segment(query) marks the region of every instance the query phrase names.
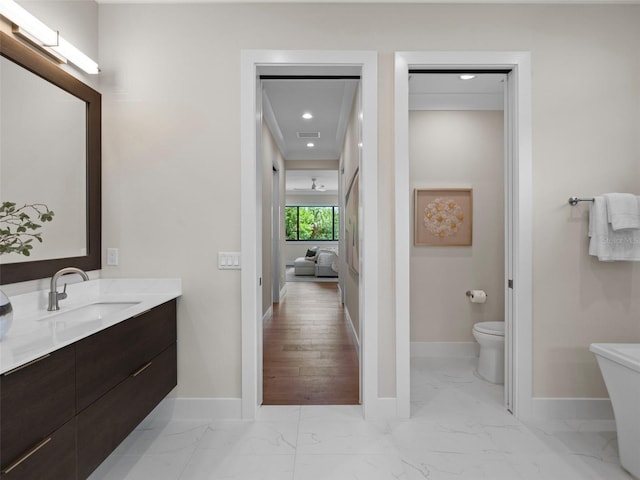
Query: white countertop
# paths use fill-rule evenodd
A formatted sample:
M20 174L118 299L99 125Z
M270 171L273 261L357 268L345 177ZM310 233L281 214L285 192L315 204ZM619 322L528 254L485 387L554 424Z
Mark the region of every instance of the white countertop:
M0 343L0 374L47 354L173 299L182 295L181 279L98 279L67 285L67 299L59 301L60 310L55 312L47 312L48 291L39 291L9 297L13 308L13 324ZM92 318L85 321L62 321L65 313L93 303L122 303L131 301L131 305L114 312L107 313L98 319ZM62 291L64 277L59 282L58 291Z

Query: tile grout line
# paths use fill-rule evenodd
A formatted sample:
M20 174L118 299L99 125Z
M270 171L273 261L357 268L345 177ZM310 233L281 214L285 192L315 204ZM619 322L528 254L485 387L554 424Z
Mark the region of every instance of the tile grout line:
M296 434L296 443L294 455L294 459L291 480L295 480L296 476L296 470L298 455L300 436L300 426L302 418L302 405L298 405L298 422Z
M194 449L185 463L177 479L178 480L188 480L184 475L196 453L198 452L198 448L205 435L207 431L210 427L212 422L211 421L206 424L206 427L203 433L197 441Z

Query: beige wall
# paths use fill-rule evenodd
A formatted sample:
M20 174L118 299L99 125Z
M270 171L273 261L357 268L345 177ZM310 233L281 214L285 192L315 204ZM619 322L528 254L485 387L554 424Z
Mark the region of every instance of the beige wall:
M104 268L103 276L177 276L183 279L184 295L179 304L179 396L240 397L240 384L240 272L216 269L216 252L240 249L240 50L245 49L273 49L374 50L378 52L379 201L377 207L380 283L376 307L379 315L379 395L395 396L393 256L393 95L393 52L408 50L527 50L532 53L533 71L533 391L536 396L605 396L606 392L593 356L587 350L593 341L640 341L640 265L601 263L587 255L585 206L567 207L567 196L616 191L640 192L640 55L640 6L554 5L355 5L314 4L214 5L129 5L103 4L99 6L100 89L103 93L103 208L104 246L120 247L121 266Z
M472 325L480 321L504 321L504 197L503 113L496 111L412 111L409 117L410 180L412 188L472 187L473 191L473 244L469 247L451 247L411 246L411 342L473 342ZM488 299L485 304L472 304L464 293L471 289L481 289L487 291Z

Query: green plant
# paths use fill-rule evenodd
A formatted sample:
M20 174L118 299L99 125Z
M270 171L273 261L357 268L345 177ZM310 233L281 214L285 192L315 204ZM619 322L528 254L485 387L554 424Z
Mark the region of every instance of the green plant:
M47 205L38 203L32 204L26 204L18 208L17 203L5 201L0 206L0 255L12 253L16 253L28 256L33 247L32 243L34 239L42 244L42 232L35 232L42 226L34 221L49 222L53 219L54 213Z

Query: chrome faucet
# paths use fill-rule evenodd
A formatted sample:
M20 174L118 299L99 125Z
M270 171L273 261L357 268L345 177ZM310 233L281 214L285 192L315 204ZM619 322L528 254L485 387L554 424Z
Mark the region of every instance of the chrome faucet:
M64 288L62 293L57 293L57 282L60 277L67 274L79 274L83 279L83 281L88 281L89 279L88 275L81 269L74 267L66 267L55 273L51 279L49 296L48 297L48 306L47 311L56 311L60 309L58 302L59 300L67 298L66 290L67 284L64 284Z

